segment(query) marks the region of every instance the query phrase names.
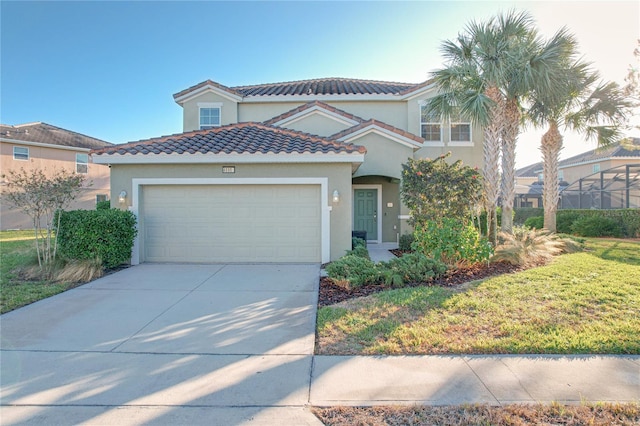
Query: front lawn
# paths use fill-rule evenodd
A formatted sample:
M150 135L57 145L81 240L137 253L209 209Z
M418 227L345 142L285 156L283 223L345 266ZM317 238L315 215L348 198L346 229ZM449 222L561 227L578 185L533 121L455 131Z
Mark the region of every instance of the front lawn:
M550 265L492 278L465 286L451 288L423 287L396 289L322 308L318 312L316 353L321 354L482 354L506 353L519 354L572 354L585 353L640 354L640 241L588 239L586 252L558 256Z
M48 281L28 281L23 279L20 274L16 273L16 269L37 263L33 230L27 231L0 231L0 313L4 313L67 290L71 285L64 283L55 283Z

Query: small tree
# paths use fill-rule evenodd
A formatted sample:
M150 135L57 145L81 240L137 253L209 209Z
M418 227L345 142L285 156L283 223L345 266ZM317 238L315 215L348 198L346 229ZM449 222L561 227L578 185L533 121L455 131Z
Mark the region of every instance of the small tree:
M481 202L482 188L482 181L480 173L477 169L466 166L459 160L450 165L445 159L450 156L450 152L434 160L424 159L415 160L409 159L408 163L403 165L402 178L402 199L411 212L410 224L415 225L431 220L439 221L443 218L454 218L466 223L470 223L475 209Z
M40 268L55 260L57 245L52 236L54 225L55 212L65 208L75 199L82 186L84 178L80 175L64 169L54 171L49 177L44 170L38 169L27 171L23 169L19 171L12 171L2 175L8 190L3 195L5 200L25 213L31 218L34 228L36 249Z
M482 184L479 170L469 167L463 166L461 160L449 165L446 161L450 153L435 160L410 160L403 167L402 199L411 211L411 223L415 228L413 248L425 255L452 265L474 263L487 260L491 253L491 247L487 241L482 239L472 223L473 214L481 202Z

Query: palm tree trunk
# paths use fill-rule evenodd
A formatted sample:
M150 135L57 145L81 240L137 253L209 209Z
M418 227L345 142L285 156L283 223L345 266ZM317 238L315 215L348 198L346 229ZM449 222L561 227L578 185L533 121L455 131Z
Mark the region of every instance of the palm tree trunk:
M486 94L494 103L490 111L491 120L484 130L483 159L483 179L485 202L485 207L487 211L487 230L488 238L495 246L497 242L497 206L499 193L500 177L499 171L500 139L504 128L503 105L502 95L496 86L486 89Z
M508 233L512 233L513 221L513 210L515 194L515 168L516 146L519 129L521 115L519 107L516 99L510 99L505 103L504 120L504 127L502 135L502 179L501 183L502 203L502 210L501 231Z
M559 196L558 161L560 151L562 147L563 138L559 131L557 123L552 120L549 124L549 129L543 136L541 142L541 149L543 156L543 179L544 183L543 192L544 220L544 228L552 232L556 232L556 215Z

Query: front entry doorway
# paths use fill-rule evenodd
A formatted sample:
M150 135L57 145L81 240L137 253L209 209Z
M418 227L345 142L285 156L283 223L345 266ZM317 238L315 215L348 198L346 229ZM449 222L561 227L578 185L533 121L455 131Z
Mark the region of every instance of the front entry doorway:
M379 196L378 189L370 188L358 188L354 190L354 213L353 230L360 231L367 231L367 241L378 241L378 227L379 214L378 210L379 206L378 199Z

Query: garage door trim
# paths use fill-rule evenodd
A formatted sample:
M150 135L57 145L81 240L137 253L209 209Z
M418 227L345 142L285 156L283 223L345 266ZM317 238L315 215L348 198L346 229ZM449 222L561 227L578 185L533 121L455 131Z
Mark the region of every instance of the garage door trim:
M132 197L130 210L139 219L139 195L141 186L158 185L320 185L320 190L321 198L320 202L321 214L321 253L322 263L327 263L330 259L330 216L331 206L328 205L328 178L323 177L319 178L140 178L132 179ZM134 241L134 245L132 250L131 265L138 265L140 262L140 237L139 232Z

